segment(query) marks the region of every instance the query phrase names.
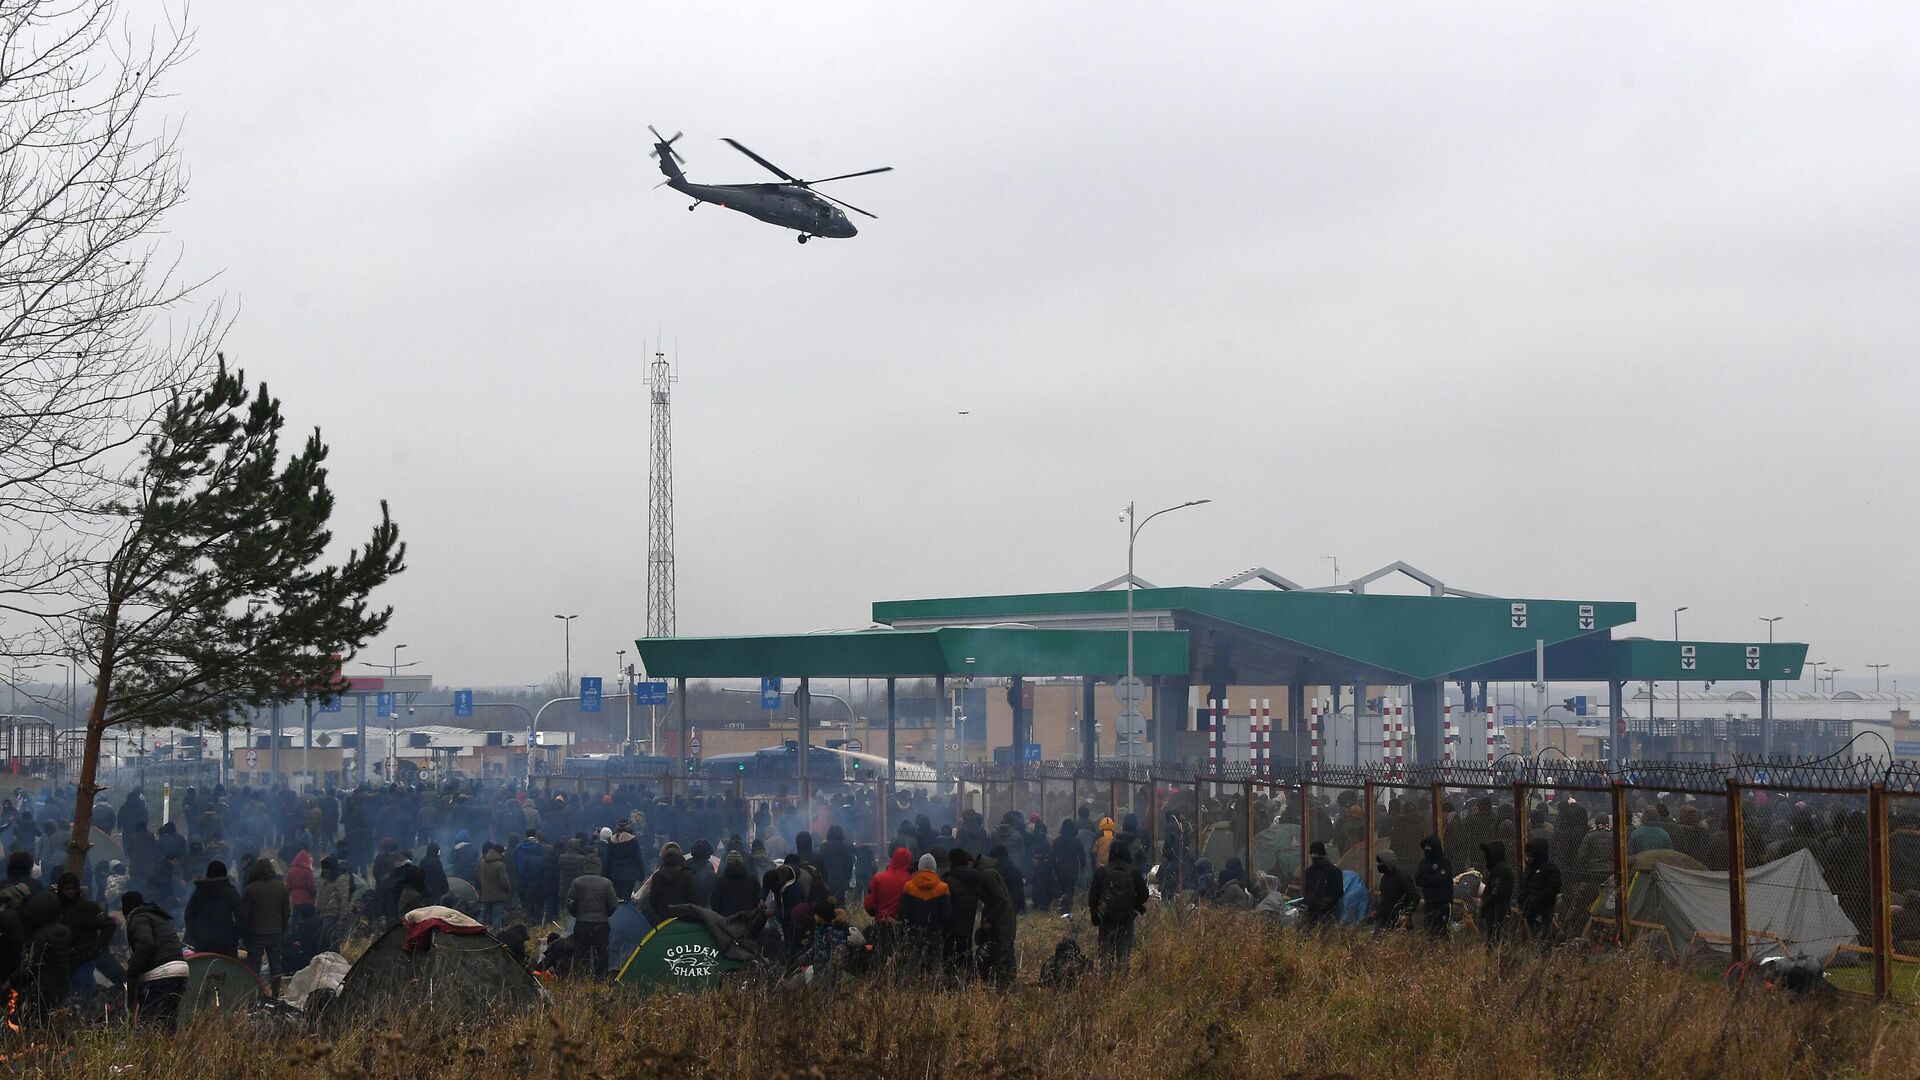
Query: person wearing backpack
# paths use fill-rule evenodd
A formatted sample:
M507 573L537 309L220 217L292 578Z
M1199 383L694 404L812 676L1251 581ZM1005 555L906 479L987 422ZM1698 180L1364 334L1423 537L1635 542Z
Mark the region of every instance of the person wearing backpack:
M1135 921L1145 910L1150 895L1143 874L1134 867L1129 850L1122 845L1111 849L1108 863L1094 874L1089 889L1089 907L1093 923L1098 932L1102 968L1126 970L1130 964Z
M973 955L975 923L983 893L982 876L963 847L954 847L949 853L949 869L944 878L949 890L951 909L945 936L944 959L950 977L970 974L974 966L972 962Z

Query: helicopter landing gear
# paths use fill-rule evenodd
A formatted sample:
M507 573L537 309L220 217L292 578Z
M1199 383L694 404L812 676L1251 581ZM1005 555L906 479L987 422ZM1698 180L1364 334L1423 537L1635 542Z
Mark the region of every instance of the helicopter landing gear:
M698 208L699 202L697 201L687 207L690 213Z
M797 239L798 243L803 244L807 243L810 238L808 234L799 234Z

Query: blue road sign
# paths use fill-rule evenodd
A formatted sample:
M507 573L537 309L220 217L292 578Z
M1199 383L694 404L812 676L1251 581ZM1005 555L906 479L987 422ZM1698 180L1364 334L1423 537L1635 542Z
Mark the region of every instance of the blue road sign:
M340 697L333 697L322 700L320 705L318 711L322 713L337 713L342 712L342 703Z
M669 701L668 683L664 680L641 681L634 685L635 701L639 705L650 706L666 705Z
M458 717L471 717L474 713L474 692L470 690L456 690L453 696L454 715Z
M780 678L767 678L763 677L761 681L761 709L775 712L781 708L782 682Z
M1589 715L1589 698L1585 695L1577 695L1574 699L1574 711L1577 717L1585 717Z
M376 715L383 718L395 716L396 694L389 692L383 692L376 695Z
M1022 744L1022 761L1037 762L1041 761L1041 745L1036 743Z
M602 699L602 678L593 676L581 676L580 681L580 711L584 713L597 713L601 711Z

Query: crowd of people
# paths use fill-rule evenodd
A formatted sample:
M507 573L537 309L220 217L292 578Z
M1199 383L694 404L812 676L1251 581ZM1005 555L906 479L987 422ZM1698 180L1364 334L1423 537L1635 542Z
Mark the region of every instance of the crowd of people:
M1007 811L992 819L923 790L876 808L872 788L824 793L805 805L781 792L762 799L624 784L596 792L539 791L512 783L451 781L432 787L185 789L157 820L140 789L93 806L93 824L120 845L112 858L90 851L84 874L66 871L72 788L17 793L0 804L0 837L9 851L0 891L0 972L9 973L19 1017L95 1009L116 998L150 1021L164 1022L187 985L183 954L208 951L243 958L269 989L357 931L376 932L428 905L464 911L519 949L539 946L528 962L603 978L625 957L609 956L609 923L627 900L656 925L682 903L707 908L723 919L750 914L766 954L827 977L881 963L903 977L976 978L1004 987L1016 979L1019 915L1030 910L1083 917L1096 929L1100 962L1123 970L1131 959L1134 924L1155 898L1294 916L1309 928L1351 921L1352 857L1364 836L1366 814L1354 791L1306 802L1264 798L1248 809L1231 795L1194 804L1197 820L1162 804L1158 815L1076 805L1051 828L1039 812ZM1367 920L1380 932L1405 929L1443 937L1468 920L1491 947L1516 936L1547 945L1577 926L1613 871L1613 823L1571 797L1530 808L1522 866L1510 859L1518 835L1513 807L1486 796L1443 805L1438 829L1425 793L1380 804ZM1807 847L1820 858L1846 907L1858 903L1850 885L1865 826L1854 813L1759 798L1746 811L1749 864ZM1631 854L1672 848L1711 868L1727 866L1726 832L1717 815L1688 799L1638 798L1626 843ZM1249 838L1242 822L1266 823Z

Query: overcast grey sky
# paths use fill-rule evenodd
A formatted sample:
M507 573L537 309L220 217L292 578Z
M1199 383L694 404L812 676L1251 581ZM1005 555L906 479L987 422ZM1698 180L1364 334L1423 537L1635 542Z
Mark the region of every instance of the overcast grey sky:
M411 549L389 638L444 682L489 685L543 679L562 662L557 612L577 612L574 670L603 673L644 624L646 422L642 339L678 341L675 435L681 633L716 634L863 625L872 599L1087 587L1125 568L1119 507L1211 496L1214 505L1155 523L1142 540L1140 572L1159 583L1206 583L1256 563L1317 585L1400 558L1480 592L1639 601L1642 632L1666 637L1679 604L1688 636L1755 637L1763 614L1855 675L1876 660L1920 672L1920 565L1912 557L1920 245L1920 10L1910 5L873 4L731 5L423 3L270 4L198 0L199 53L176 86L194 200L169 223L188 255L241 309L227 352L329 437L342 537L359 537L387 497ZM653 188L647 123L677 131L695 181L766 179L718 138L731 135L799 176L896 166L832 190L878 215L856 239L796 245L792 233Z

